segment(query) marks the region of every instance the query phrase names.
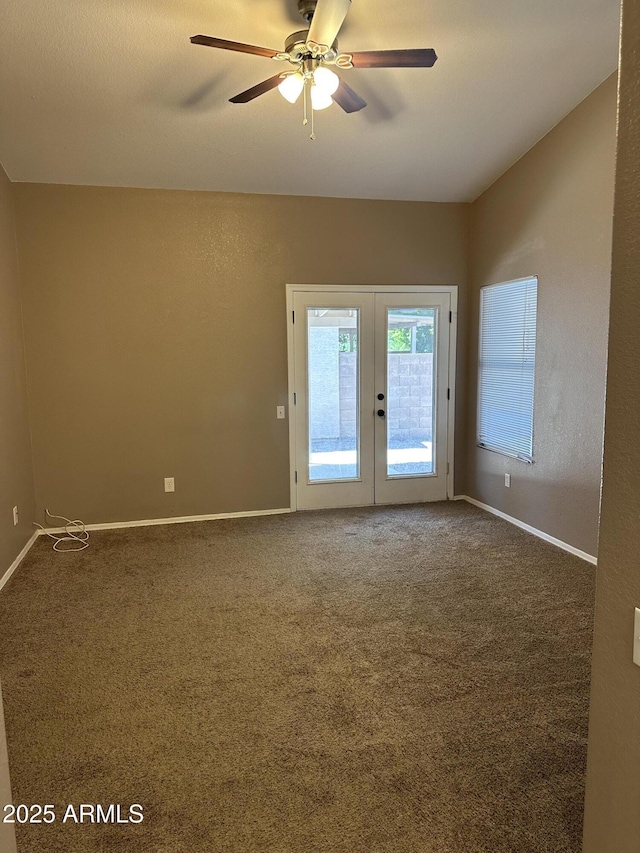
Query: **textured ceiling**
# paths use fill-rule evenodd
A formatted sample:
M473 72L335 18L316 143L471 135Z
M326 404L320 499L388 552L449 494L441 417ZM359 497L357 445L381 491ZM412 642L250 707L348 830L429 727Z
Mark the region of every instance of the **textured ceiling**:
M228 98L276 73L281 66L269 59L190 45L189 36L199 33L281 49L286 35L302 26L294 0L22 0L4 5L0 39L0 160L13 181L175 188L327 196L452 201L471 201L617 67L619 9L616 0L422 0L354 0L339 40L342 51L433 46L440 57L433 69L355 69L344 72L345 80L369 102L361 113L347 115L336 105L316 115L316 142L301 125L301 104L289 105L275 90L246 105L231 105Z

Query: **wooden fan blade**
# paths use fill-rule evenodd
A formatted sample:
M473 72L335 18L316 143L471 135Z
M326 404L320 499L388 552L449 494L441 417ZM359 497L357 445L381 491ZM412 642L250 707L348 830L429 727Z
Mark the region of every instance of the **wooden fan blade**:
M432 67L437 59L437 55L433 49L409 49L403 50L368 51L353 53L353 66L362 68L381 67Z
M332 96L334 101L347 113L351 113L359 111L367 105L365 101L352 89L343 81L341 80L338 88Z
M312 19L307 40L331 48L348 12L351 4L351 0L318 0Z
M240 43L203 35L196 35L190 38L191 43L250 54L271 58L279 52L277 51L257 46Z
M246 103L271 90L279 85L283 78L278 74L237 95L230 99L230 103Z

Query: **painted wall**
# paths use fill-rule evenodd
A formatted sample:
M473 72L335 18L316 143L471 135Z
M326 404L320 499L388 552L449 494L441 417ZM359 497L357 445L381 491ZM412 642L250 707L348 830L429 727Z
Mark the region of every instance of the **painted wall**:
M0 165L0 576L6 571L33 533L34 507L33 475L28 415L21 305L20 300L14 214L10 182ZM19 509L19 525L14 527L12 509L16 504Z
M640 605L640 386L637 379L640 355L640 115L638 108L640 101L640 5L634 0L624 0L619 105L619 127L613 241L611 296L611 336L609 344L607 398L600 549L597 580L584 845L584 853L637 853L640 848L640 668L632 663L633 625L634 608Z
M287 403L285 283L462 284L460 340L464 343L469 205L460 205L18 184L15 188L33 437L37 508L96 522L289 507L288 422L275 420L275 405ZM458 411L459 472L464 470L464 405ZM176 493L164 494L163 477L175 476ZM459 400L464 403L464 373L461 369ZM461 348L462 369L467 356Z
M11 792L10 772L6 736L2 698L2 694L0 690L0 802L3 806L13 802ZM5 853L17 853L17 849L14 824L4 823L3 820L0 824L0 849Z
M598 88L473 204L472 215L469 363L470 377L467 494L590 554L596 555L600 494L611 246L616 127L616 81L613 75ZM534 464L528 464L476 447L476 393L479 292L480 286L535 275L539 276L534 431ZM504 487L504 473L511 472L511 489Z

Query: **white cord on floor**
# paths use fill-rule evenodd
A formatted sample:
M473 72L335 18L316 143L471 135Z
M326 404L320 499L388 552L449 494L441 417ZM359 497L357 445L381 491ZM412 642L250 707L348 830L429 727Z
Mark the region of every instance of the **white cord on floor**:
M64 529L66 535L58 535L51 533L39 523L34 522L35 526L39 527L49 537L54 540L53 550L60 552L79 551L88 547L89 533L85 528L84 523L80 520L71 520L65 517L51 514L47 508L45 511L47 518L64 520L66 522ZM60 547L65 542L73 543L68 546Z

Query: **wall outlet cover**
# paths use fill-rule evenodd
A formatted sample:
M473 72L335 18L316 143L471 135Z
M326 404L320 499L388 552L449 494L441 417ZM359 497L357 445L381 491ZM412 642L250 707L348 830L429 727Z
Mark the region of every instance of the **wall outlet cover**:
M165 492L175 492L175 479L172 477L165 477L164 482Z

